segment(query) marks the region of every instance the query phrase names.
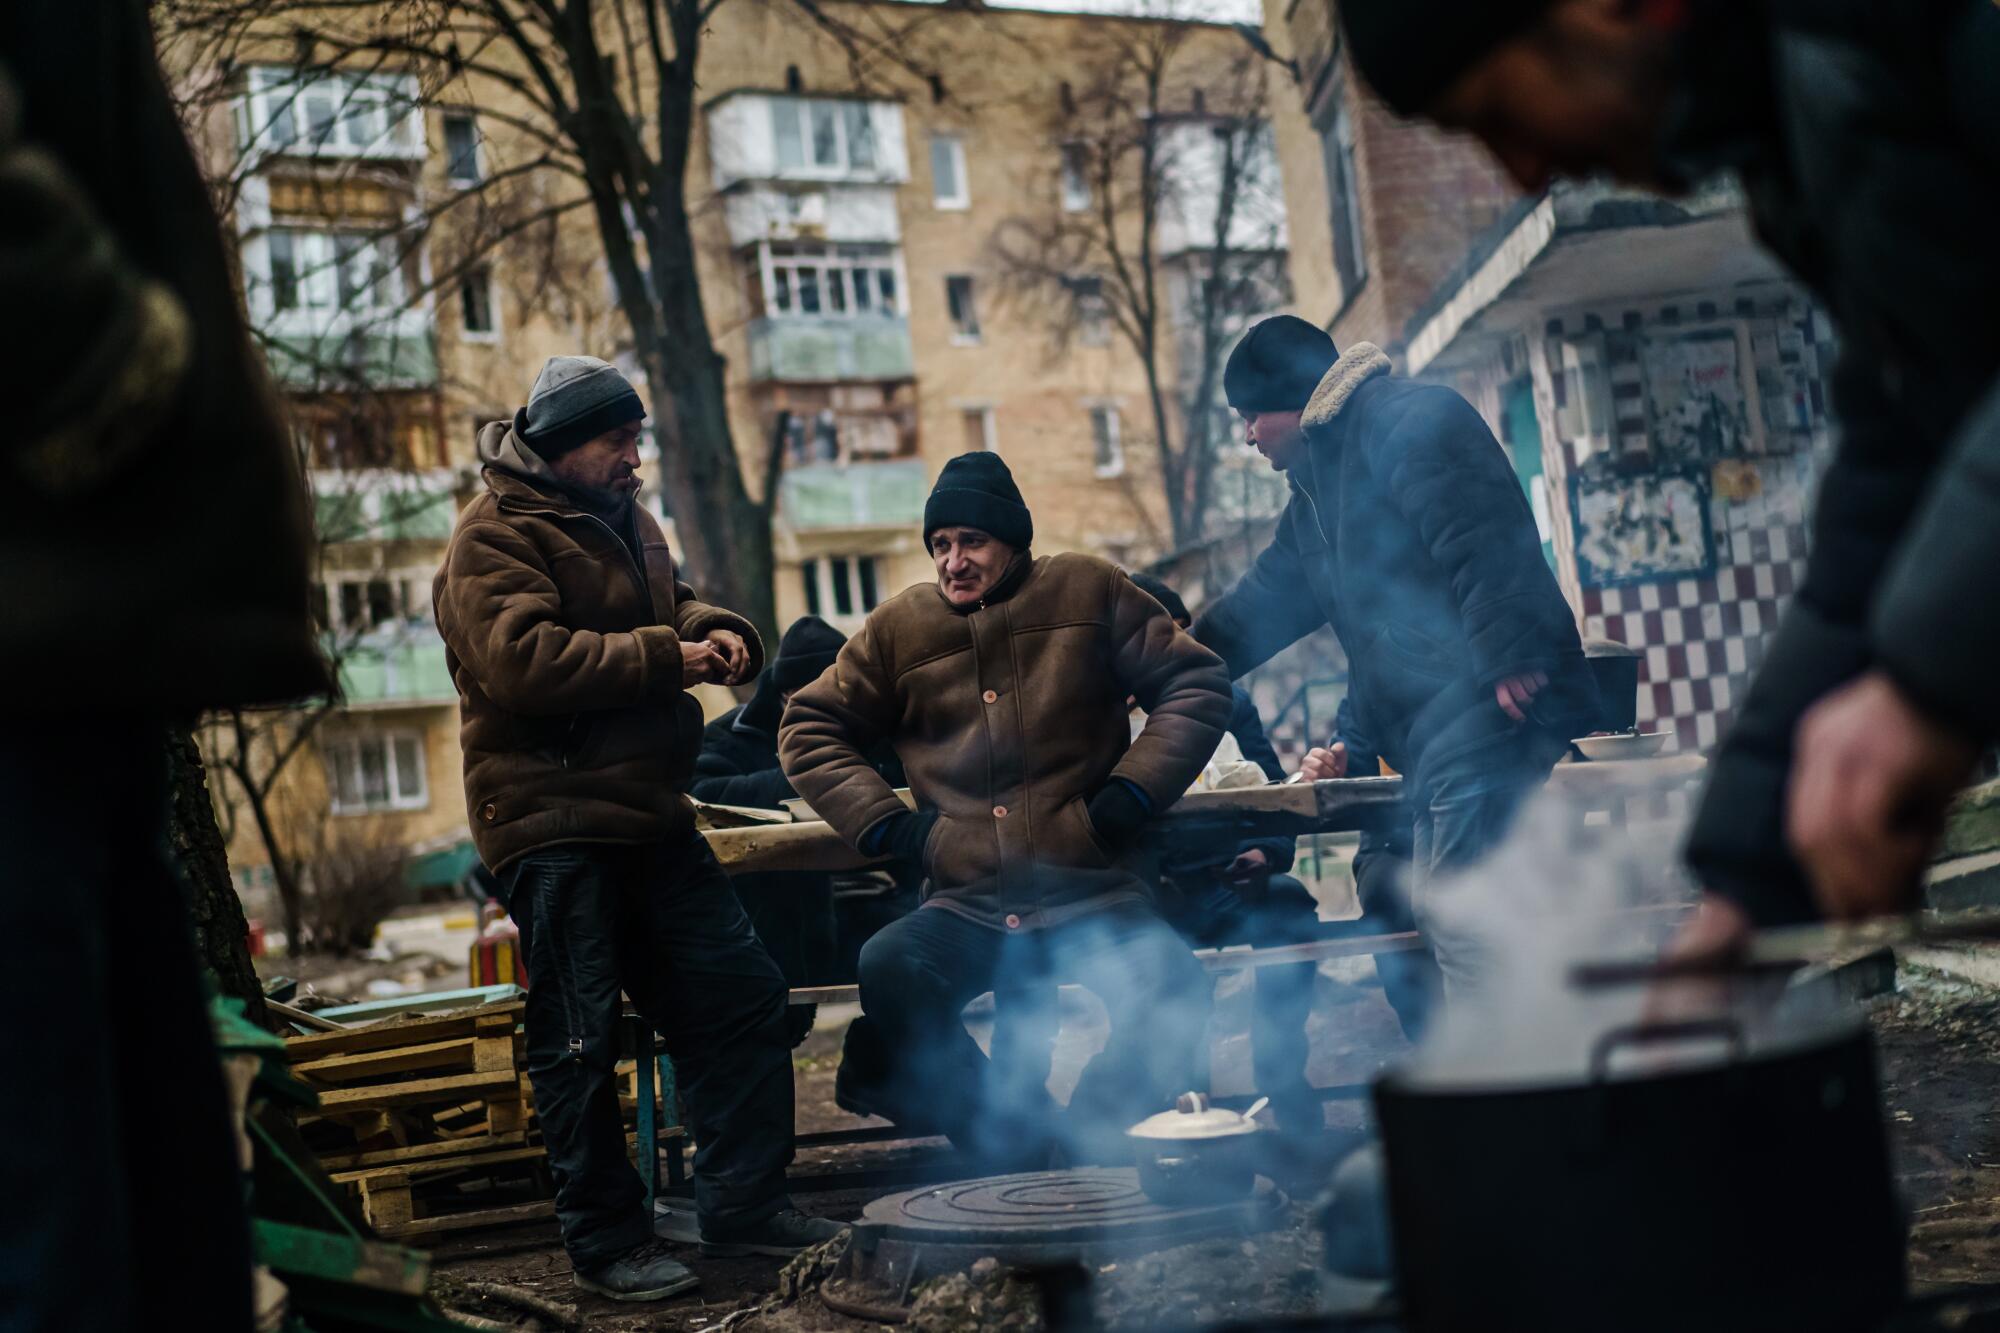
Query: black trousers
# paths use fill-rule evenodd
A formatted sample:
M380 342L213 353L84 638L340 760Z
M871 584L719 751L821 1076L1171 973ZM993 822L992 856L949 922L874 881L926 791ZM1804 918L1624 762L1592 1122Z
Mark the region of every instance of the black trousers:
M1309 942L1327 933L1318 920L1316 902L1301 882L1290 875L1271 875L1263 888L1241 891L1227 884L1209 883L1186 888L1171 900L1166 919L1196 949L1241 945L1271 947ZM1281 1102L1307 1095L1308 1037L1306 1027L1312 1007L1317 966L1308 962L1260 968L1255 972L1251 1040L1253 1070L1257 1089Z
M992 929L933 905L883 928L861 951L860 994L866 1017L892 1060L890 1098L895 1105L921 1107L959 1146L997 1157L1007 1157L1037 1139L1060 1133L1078 1161L1116 1158L1125 1129L1201 1083L1210 991L1206 976L1184 942L1155 914L1137 906L1115 909L1050 929L1014 932ZM1083 984L1106 1006L1111 1028L1105 1047L1085 1068L1060 1129L1049 1116L1046 1061L987 1060L964 1026L961 1012L968 1001L987 990L1032 989L1065 980Z
M0 1224L0 1328L12 1333L90 1333L155 1326L166 1311L175 1327L234 1333L251 1328L248 1227L220 1072L202 999L185 892L165 848L166 771L162 727L147 719L96 718L10 724L0 748L0 1014Z
M754 1225L787 1205L783 1175L793 1156L794 1100L784 978L761 944L705 841L691 834L672 843L625 846L567 844L528 854L501 874L502 897L519 929L530 982L525 1020L527 1063L557 1189L556 1208L572 1265L586 1271L614 1259L654 1234L643 1208L643 1184L628 1160L615 1083L621 988L662 1035L677 1072L697 1146L694 1167L695 1200L704 1226Z

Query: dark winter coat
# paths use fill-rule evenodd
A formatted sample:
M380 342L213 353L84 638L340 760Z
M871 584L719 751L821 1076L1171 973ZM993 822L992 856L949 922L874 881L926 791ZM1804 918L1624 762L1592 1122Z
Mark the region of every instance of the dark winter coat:
M626 538L557 488L545 464L522 446L509 423L495 422L479 436L486 490L462 512L433 585L436 619L460 702L466 795L471 829L481 860L497 873L527 851L559 843L642 843L671 839L692 828L692 811L684 792L700 747L703 713L683 682L680 644L724 628L742 636L759 670L762 644L747 620L699 601L679 576L657 521L636 503L628 511L645 564L642 571Z
M751 700L709 721L703 730L701 748L689 794L702 802L766 809L781 809L783 802L797 796L780 768L776 735L783 704L773 678L766 671Z
M1803 919L1813 911L1805 879L1783 842L1783 802L1797 720L1814 701L1867 669L1881 669L1925 708L1981 742L2000 736L2000 601L1993 596L2000 546L2000 255L1991 235L2000 199L2000 7L1988 0L1915 0L1893 5L1791 0L1755 5L1708 2L1687 37L1689 91L1667 142L1668 159L1691 176L1729 166L1744 182L1758 234L1807 282L1834 315L1844 347L1831 384L1841 440L1817 499L1808 571L1715 758L1687 855L1705 885L1740 900L1763 923Z
M192 711L203 707L287 700L323 691L328 681L308 610L310 525L292 442L241 315L241 294L211 199L156 61L148 7L137 0L10 0L0 6L0 86L0 147L0 306L13 326L0 371L7 420L0 456L0 678L40 710Z
M1128 851L1107 847L1086 810L1088 799L1114 777L1129 780L1158 811L1176 802L1212 755L1230 714L1230 695L1221 662L1177 628L1164 609L1107 561L1072 553L1031 560L1024 553L988 598L971 609L953 607L934 584L915 586L876 608L827 673L791 696L778 743L785 770L802 795L852 846L905 807L866 756L883 740L895 746L919 806L940 812L923 855L934 904L992 926L1035 928L1151 896ZM1136 698L1150 716L1137 740L1129 735L1127 697Z
M1535 701L1531 723L1564 738L1586 732L1597 701L1573 617L1543 556L1534 520L1512 467L1482 417L1455 391L1390 375L1387 355L1364 343L1354 345L1329 369L1302 416L1308 449L1289 477L1292 493L1273 540L1242 579L1203 613L1192 631L1240 676L1322 625L1332 625L1348 658L1353 688L1383 757L1405 775L1512 740L1519 727L1497 705L1493 687L1504 678L1544 670L1552 681Z

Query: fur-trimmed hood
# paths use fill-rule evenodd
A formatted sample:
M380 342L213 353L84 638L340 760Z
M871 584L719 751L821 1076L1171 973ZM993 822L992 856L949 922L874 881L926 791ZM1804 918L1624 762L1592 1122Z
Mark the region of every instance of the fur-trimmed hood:
M1352 344L1325 373L1302 413L1301 426L1313 428L1329 423L1342 409L1361 385L1378 375L1389 373L1392 367L1391 358L1377 346L1365 341Z

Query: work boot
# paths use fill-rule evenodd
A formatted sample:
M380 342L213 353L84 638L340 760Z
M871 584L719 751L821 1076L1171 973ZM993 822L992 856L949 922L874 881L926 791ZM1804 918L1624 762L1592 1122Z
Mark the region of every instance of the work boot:
M790 1257L812 1246L834 1238L843 1230L843 1225L830 1219L809 1217L789 1206L759 1222L741 1227L725 1229L703 1224L701 1250L704 1255L719 1257L758 1255Z
M588 1272L573 1271L573 1281L577 1287L619 1301L640 1302L661 1300L694 1288L699 1282L697 1275L667 1253L664 1245L659 1240L647 1240L622 1256Z

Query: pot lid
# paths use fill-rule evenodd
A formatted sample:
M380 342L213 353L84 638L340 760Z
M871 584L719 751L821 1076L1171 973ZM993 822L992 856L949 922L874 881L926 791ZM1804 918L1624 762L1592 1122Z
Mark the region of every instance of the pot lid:
M1174 1109L1158 1113L1134 1125L1127 1131L1129 1136L1142 1139L1185 1140L1223 1138L1258 1132L1255 1120L1235 1111L1211 1106L1206 1095L1189 1091L1178 1098Z

